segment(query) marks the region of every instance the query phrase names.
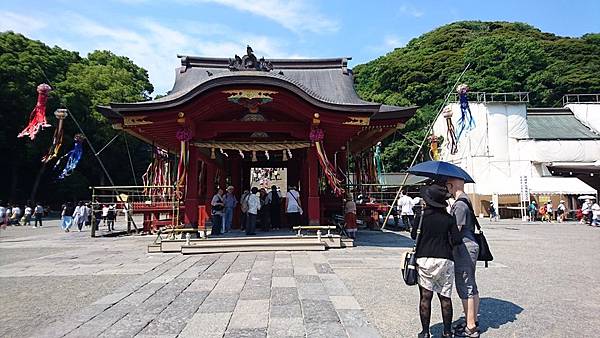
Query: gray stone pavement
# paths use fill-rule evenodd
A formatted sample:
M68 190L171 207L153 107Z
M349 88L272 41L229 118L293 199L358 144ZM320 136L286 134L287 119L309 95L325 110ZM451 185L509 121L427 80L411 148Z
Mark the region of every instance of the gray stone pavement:
M91 239L87 233L62 233L52 221L42 229L15 227L0 232L0 337L344 337L414 337L420 329L417 307L418 289L403 285L399 270L399 256L412 245L406 234L361 231L355 248L317 252L265 252L216 254L184 256L179 254L146 254L146 245L152 241L152 237L124 237ZM480 321L485 337L560 337L573 334L584 337L593 337L600 326L600 268L600 229L576 224L526 224L514 221L502 221L494 224L484 223L486 233L496 259L487 269L480 268L477 275L482 299ZM442 331L438 301L434 300L431 333L438 334ZM455 320L460 317L460 301L454 296Z

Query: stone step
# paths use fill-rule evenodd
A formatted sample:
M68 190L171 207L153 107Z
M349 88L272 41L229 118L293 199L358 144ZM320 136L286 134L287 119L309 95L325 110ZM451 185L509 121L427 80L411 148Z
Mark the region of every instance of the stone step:
M304 236L300 237L293 235L288 236L266 236L230 237L222 237L203 239L190 239L191 246L201 244L205 246L222 246L232 242L236 245L261 245L264 243L273 243L280 242L290 244L295 244L297 240L303 243L318 243L317 236ZM182 252L181 247L185 245L186 241L185 239L176 239L174 240L165 240L161 241L161 252ZM330 237L322 235L321 242L327 248L342 248L343 246L340 235L334 235Z
M299 240L286 239L282 240L248 241L230 241L222 242L210 241L199 242L189 245L181 245L181 254L213 253L234 252L261 251L322 251L326 249L326 245L325 244L314 239L310 240Z

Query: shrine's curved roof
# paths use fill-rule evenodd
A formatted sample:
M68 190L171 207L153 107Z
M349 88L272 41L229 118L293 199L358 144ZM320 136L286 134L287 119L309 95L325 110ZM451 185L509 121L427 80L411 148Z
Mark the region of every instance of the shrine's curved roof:
M165 96L151 101L132 103L114 103L107 107L103 107L102 111L107 113L109 109L116 113L131 111L135 111L139 109L150 110L169 108L186 102L202 92L221 85L236 84L274 85L288 89L314 104L323 108L337 110L371 112L379 118L386 118L392 115L396 118L398 114L408 117L412 116L416 107L411 108L391 106L362 100L355 91L352 71L346 67L349 58L305 59L276 59L267 61L273 66L271 71L249 70L231 70L230 59L187 56L180 56L182 65L177 71L175 83L172 90Z

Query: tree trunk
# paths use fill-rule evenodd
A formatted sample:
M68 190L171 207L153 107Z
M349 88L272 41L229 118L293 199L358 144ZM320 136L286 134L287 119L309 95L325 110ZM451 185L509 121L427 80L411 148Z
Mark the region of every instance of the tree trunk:
M33 203L35 203L37 194L37 190L38 190L41 179L45 171L47 163L43 163L43 164L39 170L33 185L29 200Z

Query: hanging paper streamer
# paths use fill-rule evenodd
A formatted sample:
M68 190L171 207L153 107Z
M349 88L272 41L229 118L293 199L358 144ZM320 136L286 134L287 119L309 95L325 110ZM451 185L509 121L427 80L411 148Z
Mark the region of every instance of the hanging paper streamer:
M467 132L475 128L475 122L470 109L467 95L469 89L466 84L462 84L457 87L457 92L459 96L460 107L461 111L461 116L458 121L459 131L457 138L459 140L463 132Z
M381 149L382 143L378 142L375 149L375 153L374 158L376 169L376 173L379 183L380 184L384 184L383 171L383 165L381 157Z
M289 159L292 159L293 155L292 157L292 153L290 149L287 149L287 151Z
M328 159L325 151L323 145L324 133L322 129L318 128L313 128L309 135L310 141L314 143L316 148L319 161L321 167L330 186L333 190L334 194L339 197L343 196L345 191L341 186L342 185L341 181L337 176L334 168Z
M169 161L169 156L167 151L157 147L154 150L153 159L146 171L142 176L142 180L145 188L143 192L147 197L152 198L152 197L156 198L160 197L163 198L167 197L168 192L166 186L172 186L171 169L171 165Z
M439 151L438 149L439 141L438 137L433 134L429 136L430 146L430 155L431 159L436 161L439 160Z
M83 149L83 142L85 138L82 134L76 134L74 138L74 146L72 150L59 159L54 167L56 169L58 168L62 160L67 156L67 162L64 168L61 173L58 177L59 180L61 180L68 176L72 174L80 160L82 155Z
M457 139L454 126L452 119L453 114L451 106L445 106L442 112L443 117L446 119L447 129L447 139L448 141L447 146L449 150L452 155L456 154L458 151L457 143Z
M30 115L29 122L25 129L19 133L17 137L20 138L28 135L31 140L34 140L37 133L38 133L40 129L51 126L47 123L45 114L46 110L46 105L49 92L53 89L47 84L43 83L37 86L37 90L38 94L37 103L35 107L32 111Z
M58 123L57 127L55 130L53 137L53 142L46 155L42 159L42 163L47 163L53 159L57 157L63 142L64 133L63 124L64 120L68 115L67 109L57 109L54 114L57 119Z
M230 155L225 152L224 151L221 147L220 149L220 153L226 157L230 157L228 156Z
M241 151L243 150L239 150L239 154L242 158L243 160L245 157L245 156L243 152Z
M270 161L270 156L268 151L265 151L264 153L268 161L269 159Z
M177 181L176 185L177 189L177 196L179 199L183 199L185 191L184 191L187 175L187 170L189 162L189 142L192 138L192 133L190 129L186 127L182 127L176 134L176 138L180 141L180 157L179 157Z

